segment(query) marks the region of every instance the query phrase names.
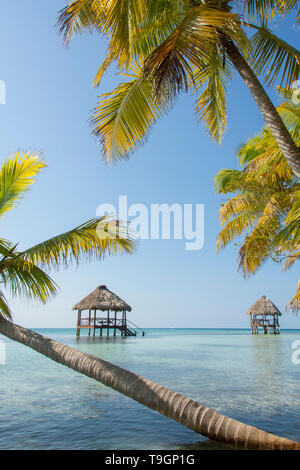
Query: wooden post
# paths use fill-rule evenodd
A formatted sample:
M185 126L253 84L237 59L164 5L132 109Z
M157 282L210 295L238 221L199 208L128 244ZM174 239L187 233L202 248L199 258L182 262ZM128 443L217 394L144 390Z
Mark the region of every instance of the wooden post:
M93 332L93 336L95 336L95 332L96 322L96 310L94 310L94 321Z
M91 310L89 310L89 330L88 334L90 337L91 333L91 327L90 329L91 325Z
M108 309L107 323L107 336L109 336L109 315L110 311Z
M116 327L117 317L116 319L117 315L117 313L115 310L114 314L115 312L114 319L114 338L116 335Z
M78 338L80 335L80 331L81 315L81 310L78 310L77 328L77 331L76 334Z

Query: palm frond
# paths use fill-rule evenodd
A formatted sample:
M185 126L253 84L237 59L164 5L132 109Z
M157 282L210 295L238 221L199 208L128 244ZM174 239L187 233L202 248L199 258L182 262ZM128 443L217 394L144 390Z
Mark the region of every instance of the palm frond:
M295 245L300 242L300 190L295 192L295 197L292 206L285 219L283 224L283 228L279 231L273 243L280 244L291 239Z
M13 297L17 296L23 296L32 299L38 299L45 302L56 293L58 287L52 279L42 270L38 267L30 260L24 258L16 249L10 242L2 241L0 248L2 257L0 261L0 279L3 286L9 289Z
M20 200L24 195L24 194L34 182L34 177L46 166L39 153L28 151L24 152L22 151L18 151L14 153L7 159L3 162L0 171L0 217L7 211L13 208Z
M110 39L109 47L112 52L118 59L119 68L128 67L134 59L134 51L133 47L136 35L139 31L143 20L143 16L146 10L146 3L142 0L106 0L105 11L105 19L103 27L103 31ZM104 2L98 2L96 9L102 15Z
M297 11L297 15L299 15L299 0L277 0L277 7L279 12L283 15L285 15L293 11L293 10Z
M91 32L95 28L100 30L103 25L104 17L103 15L99 15L99 12L96 8L96 3L100 4L100 0L96 1L97 0L75 0L70 2L67 6L60 11L57 24L60 33L63 37L64 42L67 46L74 35L82 33L86 29Z
M117 58L115 51L109 48L108 49L106 56L104 60L101 64L95 76L93 81L93 85L94 87L98 87L104 74L109 67Z
M298 313L296 312L300 311L300 279L298 282L296 293L287 306L287 309L289 309L294 313Z
M242 44L246 39L241 29L239 16L234 14L200 5L194 8L188 13L180 24L164 42L152 52L145 62L144 68L144 72L147 77L151 76L154 82L156 95L170 95L174 96L182 90L187 90L188 80L192 75L192 68L196 67L201 70L206 64L205 58L211 56L219 39L219 35L223 33Z
M282 269L282 271L286 271L288 269L293 266L296 261L300 260L300 243L299 246L297 248L290 251L285 260Z
M228 169L221 169L217 174L214 179L216 191L220 194L225 194L229 192L235 192L241 188L245 179L245 176L242 171L238 170Z
M134 238L130 234L127 227L119 221L109 216L104 216L92 220L79 226L74 229L49 239L30 248L20 253L19 257L25 262L40 266L58 269L62 266L67 267L73 262L78 263L85 260L90 261L98 259L103 259L105 255L120 253L132 253L135 249L136 244Z
M143 21L140 30L136 33L133 44L135 61L136 60L143 63L149 55L167 39L181 23L183 19L190 9L189 3L185 1L181 1L181 6L178 5L179 2L170 1L152 0L147 3L147 11L143 18Z
M207 65L192 75L196 85L196 91L205 85L205 88L196 101L196 113L200 120L203 120L208 131L214 141L220 143L224 135L226 127L226 91L232 77L232 72L229 63L223 60L218 49L216 43L211 54L207 59Z
M221 226L224 226L231 218L236 217L241 214L247 214L249 210L252 215L257 214L257 216L260 214L261 208L264 204L263 202L263 198L261 198L260 204L257 204L257 193L255 190L254 192L248 191L249 192L239 194L235 196L230 199L223 205L219 211L219 219L221 223Z
M152 126L160 116L164 115L170 108L171 104L169 100L162 97L159 99L154 99L151 80L143 77L141 70L136 66L130 75L131 81L121 84L111 93L103 95L94 113L91 123L93 127L93 134L102 145L103 155L107 162L111 162L126 158L128 158L132 151L146 140Z
M283 102L278 108L278 110L286 126L289 130L293 138L297 144L298 145L300 145L300 108L293 106L292 107L290 103L288 103Z
M265 21L274 21L276 18L276 14L278 10L278 0L243 0L243 4L244 10L247 14L249 18L258 20L262 22ZM282 0L282 3L286 1Z
M63 36L65 44L68 44L72 36L85 30L92 31L94 28L109 38L109 45L110 57L101 66L95 78L95 83L99 82L104 71L113 60L117 60L121 69L130 64L134 57L133 52L134 39L141 26L144 12L145 14L146 4L144 0L75 0L65 7L60 13L58 21L59 32Z
M9 320L13 319L12 318L12 314L5 297L2 291L0 289L0 318L3 317Z
M279 263L283 263L283 270L287 269L300 259L300 184L289 167L270 130L267 128L262 130L260 134L249 140L239 151L238 156L241 167L241 171L226 169L219 172L215 179L217 191L221 194L233 193L232 197L220 208L219 214L222 229L217 237L217 251L235 239L244 234L242 245L239 251L238 268L243 271L245 277L253 274L269 259ZM292 90L280 88L280 93L287 101L278 108L281 116L298 144L300 136L300 116L296 107L291 101ZM300 310L300 282L299 280L298 291L287 307L295 311Z
M242 269L245 277L256 272L259 267L268 259L272 246L272 240L279 227L279 223L276 217L269 217L264 219L264 223L260 222L254 229L245 239L239 253L238 269Z
M239 215L225 225L223 229L220 232L217 238L217 253L221 249L227 246L232 240L246 232L252 228L253 228L256 221L256 215L249 212L247 214L243 213Z
M255 158L261 154L261 150L257 148L261 140L261 135L259 136L255 136L255 137L248 140L246 144L242 145L239 149L238 153L239 163L241 167L245 166L255 159Z
M274 34L265 26L259 27L252 25L258 31L250 40L251 50L250 63L254 71L259 75L263 75L265 80L268 85L272 85L279 77L281 81L280 85L284 85L286 87L290 87L292 83L299 78L300 68L300 51L299 51Z

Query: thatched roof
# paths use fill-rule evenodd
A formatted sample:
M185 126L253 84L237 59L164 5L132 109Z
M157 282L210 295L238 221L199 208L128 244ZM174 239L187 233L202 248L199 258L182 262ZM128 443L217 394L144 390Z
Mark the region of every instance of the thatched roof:
M74 306L72 310L96 310L109 311L107 310L116 311L131 311L131 307L124 301L119 297L108 289L105 285L99 285L93 292L87 296Z
M265 296L264 295L258 299L251 307L248 311L247 314L252 314L259 315L257 314L272 315L281 315L281 313L278 308L274 305L272 301Z

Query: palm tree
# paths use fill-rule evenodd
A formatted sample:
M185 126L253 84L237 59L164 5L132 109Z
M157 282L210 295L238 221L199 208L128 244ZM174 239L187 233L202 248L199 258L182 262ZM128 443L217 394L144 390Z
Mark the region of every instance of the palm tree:
M169 418L173 419L195 431L215 440L228 443L239 447L261 449L300 449L300 443L271 434L222 415L216 411L201 405L197 402L131 372L99 358L80 351L17 325L13 324L0 316L0 331L8 337L25 345L55 361L100 382L105 385L131 398L149 408L156 411Z
M300 259L300 185L287 163L282 153L269 129L263 129L261 133L248 141L239 151L239 162L242 170L223 169L216 176L216 187L219 194L235 194L223 204L219 212L219 216L222 227L217 239L217 250L224 247L235 239L245 235L239 253L239 267L243 272L245 276L255 273L264 262L269 259L279 263L283 263L283 270L287 269ZM293 106L290 101L281 103L278 109L296 144L300 146L300 115L299 108ZM288 306L295 311L300 310L300 282L296 294ZM290 99L291 91L280 89L280 94Z
M116 62L122 73L128 77L126 82L122 83L112 92L102 96L92 119L93 133L102 144L104 156L108 161L127 158L136 147L144 143L154 122L171 108L178 93L189 89L196 94L196 114L205 124L213 139L220 142L226 128L226 90L232 76L232 67L237 71L249 89L279 147L296 176L300 179L300 151L257 77L261 75L270 86L281 75L281 84L290 87L299 76L300 52L277 36L269 29L269 25L276 17L297 10L299 6L297 0L247 0L236 2L234 9L231 0L72 0L60 13L58 24L66 45L74 34L80 33L85 29L102 33L109 41L107 54L96 75L94 84L99 85L102 76L112 62ZM249 40L245 32L246 28L256 32ZM300 22L300 15L298 10L296 22Z
M18 245L7 240L0 238L0 281L4 289L9 289L13 297L20 295L45 302L57 292L58 286L44 270L44 267L58 269L62 266L66 267L73 262L80 262L85 260L100 259L109 254L120 253L132 253L136 244L128 234L125 227L111 217L105 216L89 221L71 230L36 245L23 251L16 250ZM34 178L46 165L39 153L17 151L2 163L0 171L0 219L9 210L15 207L34 182ZM4 294L0 290L0 317L3 321L0 325L0 333L5 334L4 319L12 321L12 315ZM11 321L8 327L13 331L17 328Z
M13 340L25 345L57 362L96 380L156 411L212 439L250 448L295 449L300 448L300 444L293 441L270 434L222 415L213 410L168 389L117 366L41 335L13 323L10 309L2 290L0 296L0 333ZM116 221L103 217L88 222L70 231L50 239L24 251L17 251L17 245L0 238L0 278L4 288L10 288L12 295L22 294L34 299L46 301L56 292L57 286L42 268L47 267L57 268L68 266L72 261L79 262L85 259L102 259L106 254L119 252L130 253L134 250L134 242L127 234L126 228ZM45 165L39 154L28 152L16 152L2 164L0 172L0 217L15 206L34 182L34 178Z

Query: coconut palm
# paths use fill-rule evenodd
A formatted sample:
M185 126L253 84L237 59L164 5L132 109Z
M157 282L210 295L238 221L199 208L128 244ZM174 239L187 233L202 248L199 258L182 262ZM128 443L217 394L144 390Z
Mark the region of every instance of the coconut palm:
M44 269L66 267L73 262L78 263L85 260L100 259L109 254L124 253L130 253L134 250L135 242L127 233L126 228L110 217L104 216L89 221L75 228L36 245L23 251L17 249L19 243L13 243L0 237L0 280L3 289L8 289L13 297L21 295L29 298L46 302L57 292L58 286ZM7 211L12 209L17 205L34 182L35 177L46 165L39 153L18 151L11 155L2 164L0 171L0 220ZM12 320L12 316L9 306L2 290L1 289L0 302L0 317ZM0 323L0 333L5 334L1 328L3 323ZM9 328L14 329L15 325L11 323Z
M158 412L181 423L210 438L249 448L298 449L300 444L293 441L270 434L227 417L196 402L120 367L24 328L12 322L12 314L3 292L0 290L0 333L13 340L25 345L57 362L100 382ZM13 296L20 294L45 302L57 291L57 285L42 268L46 267L58 268L67 266L72 262L79 262L85 259L102 259L106 254L122 252L129 253L134 249L134 241L127 234L126 228L116 221L104 217L99 219L95 219L63 234L50 239L24 251L17 251L17 245L5 240L0 239L0 277L4 289L9 288ZM32 184L35 177L45 165L39 154L28 152L16 152L3 163L0 172L0 217L15 206Z
M25 345L57 362L100 382L105 385L166 416L212 439L244 448L265 449L300 449L300 443L265 432L252 426L247 425L223 415L212 409L206 407L191 399L168 389L118 366L51 339L12 323L0 316L0 331L8 337Z
M235 239L245 235L239 252L239 267L243 272L245 276L255 273L266 260L271 259L279 263L283 262L283 270L293 265L300 257L300 185L284 158L282 153L269 129L263 129L261 133L248 141L239 151L239 162L242 169L238 170L223 169L216 175L216 187L219 194L235 194L223 204L219 212L219 216L222 227L217 239L217 250L224 247ZM300 117L299 108L288 102L283 102L278 109L296 144L300 146ZM295 311L300 309L300 294L298 285L297 293L288 305ZM281 89L281 94L289 98L291 92Z
M171 108L178 93L189 90L196 94L196 114L205 124L213 139L220 142L226 128L226 91L231 79L233 68L237 71L251 92L265 120L294 173L300 178L300 151L257 77L261 75L270 86L279 77L283 86L290 87L299 76L300 52L273 33L269 27L278 14L282 15L297 11L296 23L300 21L299 4L296 0L246 0L233 3L228 0L97 0L73 0L61 11L58 24L67 45L72 36L85 30L101 32L109 41L107 54L96 75L94 84L98 86L104 72L112 62L116 62L121 72L128 78L112 92L102 96L92 118L93 134L100 140L105 158L109 161L128 157L135 148L144 143L154 122ZM246 29L256 32L249 40L246 35Z

